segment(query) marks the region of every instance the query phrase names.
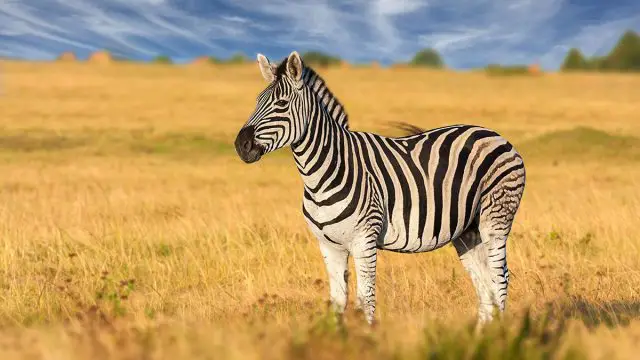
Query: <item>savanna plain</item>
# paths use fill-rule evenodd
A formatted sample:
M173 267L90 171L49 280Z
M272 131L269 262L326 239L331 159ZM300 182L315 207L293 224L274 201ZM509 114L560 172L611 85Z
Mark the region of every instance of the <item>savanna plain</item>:
M507 247L511 279L506 315L479 334L472 332L476 314L476 294L451 245L431 253L411 255L383 252L379 254L377 326L369 329L356 313L347 313L344 326L337 326L327 312L328 291L323 260L301 214L302 185L289 149L270 154L257 163L245 165L232 149L235 136L254 108L256 96L266 86L256 65L200 66L3 62L0 102L0 359L348 359L640 359L640 101L640 76L617 74L545 74L538 76L507 76L412 69L354 68L317 69L348 110L352 129L393 136L403 134L390 123L400 121L427 128L462 122L494 128L516 146L527 166L527 187Z

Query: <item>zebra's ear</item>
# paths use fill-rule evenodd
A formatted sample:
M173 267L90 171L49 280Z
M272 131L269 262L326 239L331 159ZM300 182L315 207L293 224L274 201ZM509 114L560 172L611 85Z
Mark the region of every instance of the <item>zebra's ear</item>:
M257 61L262 74L265 79L269 82L273 82L275 79L275 70L268 59L268 58L263 55L259 53L258 55L257 53Z
M300 81L302 76L302 61L300 56L297 51L293 51L289 56L287 60L287 74L295 81Z

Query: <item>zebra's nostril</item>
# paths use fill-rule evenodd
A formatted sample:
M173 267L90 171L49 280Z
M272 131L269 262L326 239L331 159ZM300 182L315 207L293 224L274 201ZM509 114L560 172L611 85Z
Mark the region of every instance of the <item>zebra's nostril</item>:
M246 140L243 145L243 149L246 151L247 151L251 150L252 146L252 140Z

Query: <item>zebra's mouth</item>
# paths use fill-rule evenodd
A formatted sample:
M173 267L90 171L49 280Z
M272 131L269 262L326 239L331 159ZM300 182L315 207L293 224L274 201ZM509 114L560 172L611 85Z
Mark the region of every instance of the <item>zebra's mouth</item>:
M247 151L238 151L238 154L241 159L246 163L252 163L257 161L261 158L264 153L264 149L261 145L257 144L253 144L253 146Z

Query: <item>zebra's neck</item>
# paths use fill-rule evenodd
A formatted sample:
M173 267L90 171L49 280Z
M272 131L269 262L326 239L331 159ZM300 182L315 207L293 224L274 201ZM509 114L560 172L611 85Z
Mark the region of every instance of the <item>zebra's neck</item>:
M292 145L295 162L307 189L315 193L329 186L330 180L337 176L336 168L342 168L345 157L345 153L350 147L349 135L348 116L344 107L327 86L323 78L311 68L305 66L303 76L304 85L308 89L307 93L308 99L304 102L309 104L307 128L302 139Z
M306 188L315 193L329 185L331 178L337 175L335 170L345 161L345 151L351 148L350 131L331 117L327 108L323 104L321 99L312 92L308 92L310 99L309 117L306 130L301 140L292 145L292 150L297 167L301 175Z

